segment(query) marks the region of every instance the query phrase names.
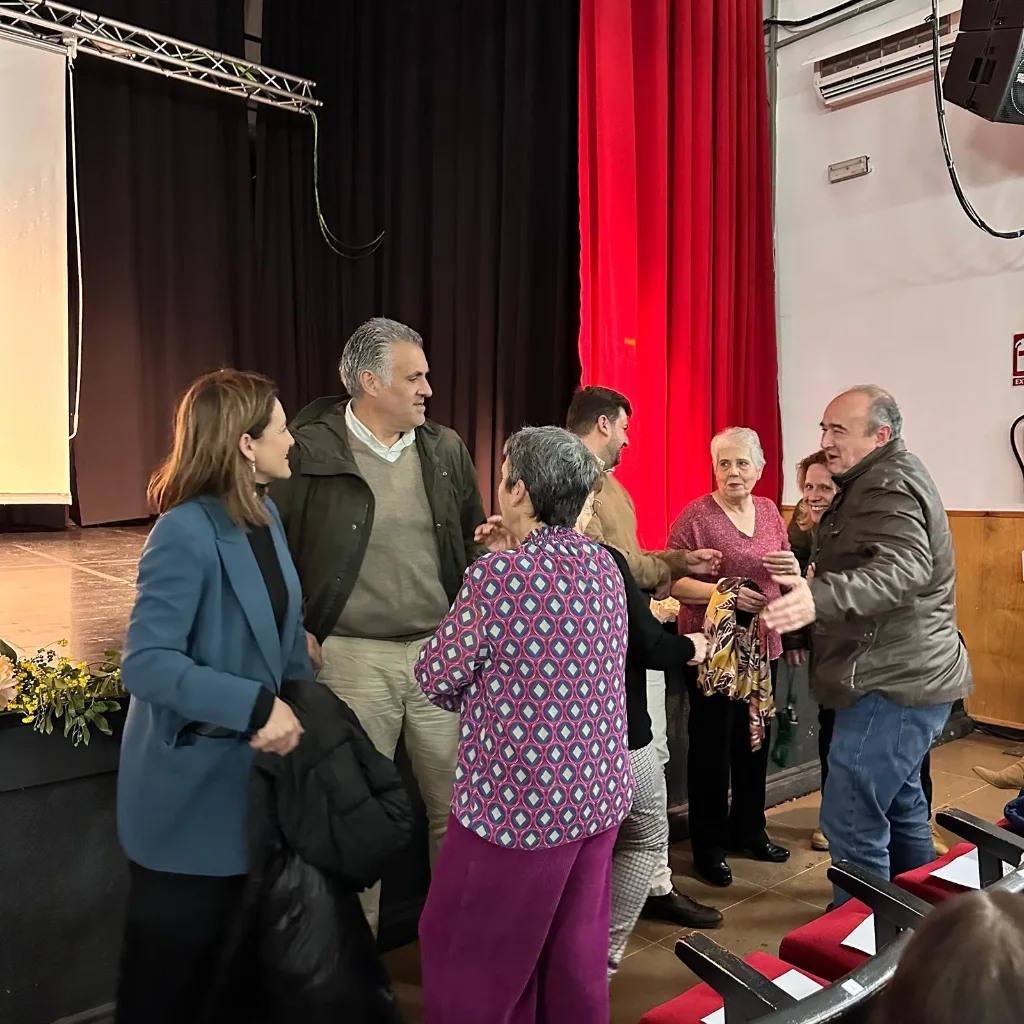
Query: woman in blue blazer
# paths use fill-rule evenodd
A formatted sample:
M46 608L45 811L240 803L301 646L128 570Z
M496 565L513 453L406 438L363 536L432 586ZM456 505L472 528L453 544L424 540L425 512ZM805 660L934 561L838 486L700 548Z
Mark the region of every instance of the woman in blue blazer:
M262 491L268 482L289 476L288 452L293 442L273 383L264 377L223 369L198 379L179 401L172 452L150 482L149 497L160 516L148 538L139 565L137 596L127 633L122 680L132 697L122 742L118 788L118 829L132 871L116 1018L120 1024L180 1024L198 1019L214 972L226 970L218 955L238 914L247 865L247 815L250 768L255 751L286 755L298 744L302 731L290 707L277 697L284 679L313 679L302 622L300 587L276 508ZM232 1015L241 1012L255 988L242 963L228 967L237 984L226 988Z

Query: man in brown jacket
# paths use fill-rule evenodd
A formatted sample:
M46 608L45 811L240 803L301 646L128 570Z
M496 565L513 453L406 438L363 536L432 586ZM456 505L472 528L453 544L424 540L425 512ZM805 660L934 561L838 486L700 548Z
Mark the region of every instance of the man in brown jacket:
M620 462L622 450L629 445L627 430L633 408L624 395L607 388L591 386L580 389L573 398L567 414L567 428L581 438L605 471L600 491L593 496L590 519L585 528L587 535L622 552L639 587L657 599L668 596L671 583L684 576L715 571L709 563L717 563L721 552L706 550L695 551L673 550L643 551L638 542L635 506L629 493L612 472Z
M971 669L956 627L954 550L947 518L935 485L920 459L908 452L901 437L902 415L891 393L867 384L844 392L829 404L822 421L822 445L839 491L818 527L813 578L775 577L789 592L769 605L763 615L767 627L789 632L813 622L810 673L812 693L821 705L837 710L820 821L834 861L847 859L888 878L926 863L934 857L927 804L920 780L923 757L943 729L953 702L971 692ZM837 888L836 903L850 898Z
M568 409L567 428L580 437L605 471L599 488L588 501L578 527L593 539L621 551L639 588L658 598L667 597L672 581L692 573L716 573L721 554L711 550L687 551L679 550L643 551L638 542L635 506L629 493L612 472L620 461L622 449L628 446L627 429L632 410L629 399L612 389L593 386L578 390ZM644 917L669 921L682 927L709 927L721 917L675 890L666 848L650 885L650 893L642 911ZM664 672L647 671L647 701L651 724L653 749L661 772L668 760Z

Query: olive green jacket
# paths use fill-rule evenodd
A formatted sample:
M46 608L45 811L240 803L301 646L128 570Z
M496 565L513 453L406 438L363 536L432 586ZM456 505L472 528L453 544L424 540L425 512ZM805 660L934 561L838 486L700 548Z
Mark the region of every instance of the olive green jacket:
M321 643L334 627L354 587L370 537L375 505L373 493L360 473L349 444L345 421L346 398L328 397L314 401L299 413L290 427L296 442L289 456L292 478L275 482L269 491L281 514L290 549L303 586L306 627ZM466 567L485 550L473 542L474 531L485 519L473 463L457 432L429 420L415 432L427 500L432 512L441 565L442 583L451 602L456 598Z
M968 695L972 687L970 664L956 627L954 548L947 518L937 488L920 460L906 450L903 440L896 438L835 479L840 490L817 529L814 557L815 576L810 584L817 615L812 631L810 677L813 696L826 707L845 708L867 693L878 692L900 705L913 706L951 702Z

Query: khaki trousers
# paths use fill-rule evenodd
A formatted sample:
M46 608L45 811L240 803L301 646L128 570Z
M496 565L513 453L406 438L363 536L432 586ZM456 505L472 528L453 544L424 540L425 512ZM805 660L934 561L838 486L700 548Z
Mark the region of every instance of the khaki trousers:
M372 743L381 754L393 759L399 738L403 736L416 781L428 813L431 864L443 837L449 817L459 735L459 715L434 707L423 694L412 672L424 640L408 642L371 640L330 636L323 642L323 667L317 677L354 711ZM374 934L378 931L380 882L359 896Z

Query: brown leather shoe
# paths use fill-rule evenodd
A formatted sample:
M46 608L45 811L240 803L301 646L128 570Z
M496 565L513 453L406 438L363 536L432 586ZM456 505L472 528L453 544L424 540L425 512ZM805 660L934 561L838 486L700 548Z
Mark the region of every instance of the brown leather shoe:
M972 770L976 775L988 784L996 788L1010 790L1019 790L1024 789L1024 757L1016 762L1001 770L994 770L975 765Z
M940 835L936 824L933 820L930 824L930 829L934 848L937 857L941 857L949 852L949 847L943 840Z
M828 852L830 848L828 839L820 829L814 829L811 835L810 844L812 850L823 852Z

